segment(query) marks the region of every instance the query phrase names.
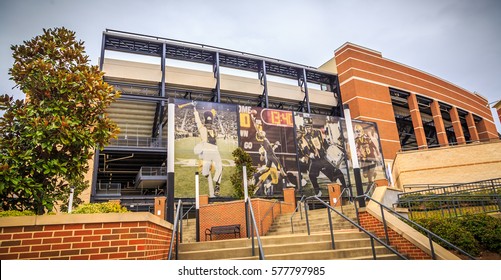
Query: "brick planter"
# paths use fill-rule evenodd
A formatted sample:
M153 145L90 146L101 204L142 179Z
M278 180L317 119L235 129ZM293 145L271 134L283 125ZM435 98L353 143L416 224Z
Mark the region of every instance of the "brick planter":
M46 216L6 217L0 219L0 260L15 259L42 259L77 260L120 259L148 259L155 260L167 258L172 229L171 224L149 213L111 213L107 214L73 214Z

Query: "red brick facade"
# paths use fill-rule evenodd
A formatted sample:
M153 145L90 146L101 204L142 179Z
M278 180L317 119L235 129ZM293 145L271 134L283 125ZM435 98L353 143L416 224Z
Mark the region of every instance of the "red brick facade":
M431 256L430 256L422 250L414 245L392 229L388 228L388 237L390 241L390 245L394 247L396 250L405 255L409 258L415 260L431 259ZM377 219L365 211L359 213L360 224L366 229L372 232L380 238L386 238L383 224Z
M4 226L5 219L16 219L14 218L1 218L0 223L0 259L4 260L13 259L62 260L94 260L107 259L158 260L167 258L172 229L147 220L143 221L127 221L103 222L67 224L26 225L22 226Z
M397 128L396 121L389 89L393 88L411 93L408 103L417 142L420 148L427 148L423 125L415 98L418 95L431 99L434 105L432 114L434 125L437 129L437 137L441 145L447 145L442 117L437 109L436 102L441 102L452 107L451 112L453 125L458 144L465 144L463 131L458 122L457 109L461 109L468 113L470 141L494 139L498 138L492 115L488 107L488 101L480 95L466 90L430 74L385 58L379 52L349 43L347 43L335 51L335 59L341 88L342 102L350 105L351 115L354 119L376 122L378 126L383 153L387 160L392 160L396 154L401 148ZM473 122L473 114L481 120L477 123Z

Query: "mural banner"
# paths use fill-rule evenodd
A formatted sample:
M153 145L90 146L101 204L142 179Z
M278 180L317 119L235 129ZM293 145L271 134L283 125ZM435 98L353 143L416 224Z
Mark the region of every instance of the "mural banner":
M297 149L299 168L301 176L300 194L309 195L328 196L327 186L331 183L339 183L343 188L349 185L344 145L340 127L340 119L336 117L295 112L294 115Z
M375 123L353 120L352 123L354 133L357 155L362 175L362 181L364 188L364 192L366 192L372 183L377 180L386 178L384 160L380 143L377 126ZM353 171L351 164L351 156L347 138L346 127L344 121L342 124L346 146L347 156L349 160L349 168L352 182L354 182Z
M239 106L239 111L240 127L239 131L240 141L240 147L251 156L257 171L250 181L256 186L255 193L256 196L283 196L283 187L294 187L298 185L298 171L294 134L293 113L290 111L286 111L257 107L243 106Z
M232 196L233 191L230 180L230 176L233 171L234 162L232 156L232 151L238 147L237 123L237 105L193 101L181 99L174 99L175 107L175 197L195 197L194 178L196 172L200 173L200 194L207 194L211 197L223 196L228 197Z
M234 164L232 153L239 146L250 155L257 170L250 180L250 184L256 185L255 196L266 197L283 196L283 187L294 187L298 196L307 195L328 196L327 186L332 183L338 183L344 188L353 184L354 180L351 164L345 123L342 118L322 115L230 104L174 99L175 109L175 196L181 198L195 197L194 180L195 171L200 173L200 194L206 194L210 197L232 197L234 192L229 178L234 171ZM362 179L365 189L376 180L385 178L383 157L376 124L367 122L353 121L356 149L362 172Z

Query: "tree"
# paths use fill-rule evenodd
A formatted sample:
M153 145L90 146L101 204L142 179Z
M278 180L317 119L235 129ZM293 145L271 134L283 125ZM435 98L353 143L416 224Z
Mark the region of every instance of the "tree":
M252 159L250 155L241 148L239 147L232 152L232 156L234 157L235 167L235 172L231 175L230 180L232 184L234 191L234 197L241 199L245 198L244 197L243 176L243 166L246 165L247 177L249 181L255 172L256 168L252 166ZM248 184L248 193L249 197L254 196L254 190L255 186L252 184Z
M3 209L34 210L40 215L47 210L51 211L58 200L66 204L70 191L70 186L75 186L75 197L88 186L83 177L88 170L88 160L92 159L94 147L102 147L119 132L117 125L106 116L105 110L120 94L103 81L103 73L95 66L90 66L88 57L85 53L83 41L76 41L75 32L63 28L43 29L43 34L35 37L21 45L12 45L14 64L9 70L11 78L26 96L25 100L15 100L9 95L0 96L0 110L5 110L4 116L0 118L0 194Z

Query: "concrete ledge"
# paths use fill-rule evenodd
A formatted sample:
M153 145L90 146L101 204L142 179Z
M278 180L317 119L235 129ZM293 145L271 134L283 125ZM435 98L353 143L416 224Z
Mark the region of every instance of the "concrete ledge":
M429 240L428 238L387 211L385 209L385 219L389 227L410 242L431 256L431 250ZM459 260L461 259L441 246L434 242L433 241L433 246L437 259L444 260ZM366 208L367 212L377 219L382 222L380 206L373 202L369 202ZM372 197L375 201L381 202L386 191L386 187L377 187Z
M125 222L150 222L169 229L173 230L173 225L166 221L148 212L131 212L129 213L114 213L92 214L65 214L53 215L31 216L9 217L4 217L0 218L0 227L36 226L47 225L72 224L108 223Z

